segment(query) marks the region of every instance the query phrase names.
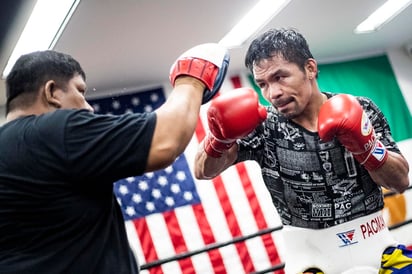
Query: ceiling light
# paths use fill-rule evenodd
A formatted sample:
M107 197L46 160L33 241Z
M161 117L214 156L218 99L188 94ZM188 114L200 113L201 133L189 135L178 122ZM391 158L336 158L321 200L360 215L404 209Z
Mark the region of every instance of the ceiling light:
M374 12L364 21L358 25L354 31L356 33L367 33L375 31L382 27L383 24L387 23L397 15L403 10L410 4L412 3L412 0L388 0Z
M240 46L251 36L264 26L290 2L290 0L260 0L241 20L230 32L219 41L219 45L220 44L229 48Z
M38 0L13 51L3 72L3 78L7 77L7 76L15 62L21 55L35 51L41 50L52 49L54 47L80 0Z

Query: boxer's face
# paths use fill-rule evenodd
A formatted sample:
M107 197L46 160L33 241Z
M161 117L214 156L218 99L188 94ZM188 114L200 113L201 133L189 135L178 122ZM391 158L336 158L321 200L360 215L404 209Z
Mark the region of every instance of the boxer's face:
M299 68L297 64L286 61L280 54L269 59L265 59L254 65L253 70L256 83L260 88L264 97L283 115L290 119L296 118L303 114L311 99L313 92L311 83L314 78L312 74L307 68L303 71Z
M72 79L68 81L64 89L58 89L53 93L58 99L60 103L60 108L65 109L86 109L92 111L94 110L86 100L85 95L87 86L83 78L79 75L75 75Z

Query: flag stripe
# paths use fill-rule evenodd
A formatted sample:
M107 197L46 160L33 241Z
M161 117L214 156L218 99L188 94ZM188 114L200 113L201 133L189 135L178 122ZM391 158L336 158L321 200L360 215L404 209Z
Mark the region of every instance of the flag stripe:
M231 79L232 84L234 87L235 88L240 88L242 87L242 83L239 75L235 75L237 76L232 76Z
M229 229L230 224L229 224L223 211L215 188L212 181L206 181L198 183L198 191L204 201L203 205L207 219L210 223L213 235L216 240L215 243L219 243L228 241L232 239L232 236ZM232 274L245 273L239 256L235 246L233 245L229 245L219 249L223 259L223 264L217 266L214 273L234 273Z
M219 199L220 203L222 206L227 221L229 225L229 229L231 233L232 237L238 237L242 235L239 224L236 218L231 204L230 203L226 189L221 177L220 176L213 179L213 180ZM252 258L251 258L246 245L245 242L241 242L234 244L237 250L242 262L243 268L246 273L256 271L252 263Z
M246 178L243 180L241 180L244 189L251 206L253 214L257 223L258 230L264 229L268 227L265 217L261 208L254 189L251 184L251 180L247 171L246 167L244 163L241 163L235 166L241 178ZM280 262L279 255L275 244L270 234L266 234L261 236L269 256L270 260L272 264L276 264Z
M199 205L195 205L192 209L196 212L195 215L198 224L199 224L201 235L203 240L206 245L215 243L216 241L209 223L207 220L205 212L203 206ZM218 249L215 249L208 252L208 255L210 259L212 265L214 269L218 269L220 267L224 266L222 255L220 253Z
M174 249L175 251L171 237L172 235L169 234L166 221L163 214L156 214L150 215L145 218L150 232L152 236L152 240L156 249L159 258L167 258L175 254ZM158 273L166 273L164 274L173 273L182 273L181 268L179 264L180 261L170 261L172 262L165 263L160 266L163 272L160 272L160 269L157 269ZM155 267L155 269L159 267Z
M141 248L144 250L144 259L146 262L150 262L158 260L158 256L151 235L149 228L144 217L139 219L133 221L133 222L135 226L140 243ZM162 272L157 270L156 268L151 268L150 270L149 268L150 274L162 274Z
M227 193L230 193L229 199L234 211L235 217L237 219L242 235L249 235L258 231L255 219L246 194L243 188L241 180L244 180L239 175L235 167L230 167L221 175L224 182L228 182L225 185ZM263 269L270 266L270 261L262 241L260 237L257 237L243 241L247 247L255 269Z
M168 231L171 236L171 240L173 244L176 255L177 254L183 253L188 251L180 226L179 222L174 211L164 212L163 216L168 230ZM177 260L184 274L193 272L194 267L190 258L184 258L186 259Z
M188 250L193 251L202 249L205 245L206 241L202 234L206 234L206 238L211 238L211 243L215 242L213 235L209 236L207 231L211 232L209 223L206 218L202 204L196 204L191 207L191 211L185 208L177 208L175 212L181 224L181 228ZM191 257L195 269L195 273L212 273L214 268L223 264L221 255L218 250L211 250L213 251L197 254ZM214 259L215 256L218 260ZM203 230L207 230L204 233Z

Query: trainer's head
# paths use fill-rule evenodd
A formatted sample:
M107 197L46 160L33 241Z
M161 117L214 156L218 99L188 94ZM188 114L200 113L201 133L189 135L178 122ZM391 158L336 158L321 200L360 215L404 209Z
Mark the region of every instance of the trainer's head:
M38 51L23 55L17 60L8 76L6 80L6 114L16 108L30 107L37 99L40 91L46 87L52 91L58 89L63 91L67 90L69 83L73 78L77 77L84 83L86 76L78 61L77 61L70 55L50 50Z
M306 40L299 32L293 29L280 28L282 29L271 29L263 33L253 40L248 49L245 59L245 65L253 75L253 66L258 65L260 61L277 56L283 57L286 61L297 64L299 68L303 71L307 60L313 57Z

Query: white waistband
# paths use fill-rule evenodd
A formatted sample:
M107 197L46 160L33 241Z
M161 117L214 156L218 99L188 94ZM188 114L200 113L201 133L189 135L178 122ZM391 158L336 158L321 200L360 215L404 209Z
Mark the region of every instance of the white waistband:
M379 268L382 253L386 247L395 245L397 244L387 228L381 212L377 212L345 223L328 228L322 229L311 229L289 226L284 226L283 231L285 250L284 254L287 273L291 273L295 274L309 267L319 267L327 274L341 273L350 267L357 266L367 266Z

